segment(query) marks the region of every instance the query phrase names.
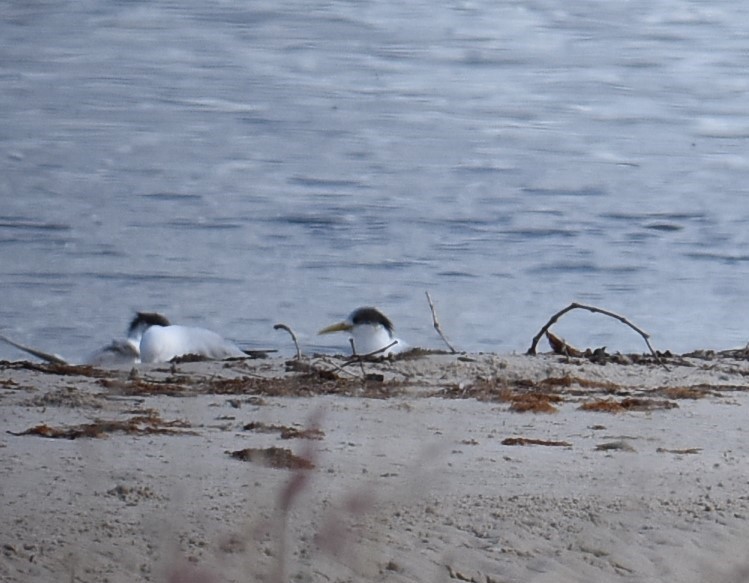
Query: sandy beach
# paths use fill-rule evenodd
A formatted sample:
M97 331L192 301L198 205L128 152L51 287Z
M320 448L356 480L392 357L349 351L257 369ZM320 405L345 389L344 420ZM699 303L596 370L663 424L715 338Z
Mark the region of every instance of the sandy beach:
M109 370L25 362L0 362L0 464L1 480L0 579L4 582L85 582L408 581L537 582L668 581L745 581L749 575L749 475L746 461L749 360L712 354L664 358L665 367L648 357L600 362L554 355L430 354L379 363L351 363L332 357L195 362Z

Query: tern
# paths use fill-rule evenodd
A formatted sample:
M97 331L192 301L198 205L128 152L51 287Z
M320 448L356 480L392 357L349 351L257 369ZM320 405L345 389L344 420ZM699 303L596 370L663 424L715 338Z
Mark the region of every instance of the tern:
M168 362L177 357L192 355L211 360L221 360L229 358L245 358L258 351L244 351L235 344L212 331L204 328L176 325L156 325L148 328L144 333L140 341L140 358L142 363L151 363Z
M169 326L169 319L158 313L138 312L129 325L126 338L114 340L109 344L100 348L88 356L82 364L98 366L109 366L121 364L132 364L140 361L140 343L144 332L152 326ZM59 355L45 352L16 342L0 334L0 339L10 345L47 362L58 364L72 364Z
M355 310L343 321L331 325L319 331L319 335L340 332L348 332L352 338L355 354L362 356L373 356L386 357L405 351L406 343L394 336L394 327L390 319L377 309L373 307L360 307Z

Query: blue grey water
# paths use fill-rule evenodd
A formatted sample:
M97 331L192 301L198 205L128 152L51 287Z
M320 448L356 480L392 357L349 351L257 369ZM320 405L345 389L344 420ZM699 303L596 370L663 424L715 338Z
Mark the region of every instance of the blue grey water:
M738 347L749 341L749 74L749 3L729 1L645 0L614 2L529 0L395 1L184 0L179 2L2 0L0 10L0 333L74 359L120 334L135 310L159 310L176 322L209 327L249 347L275 347L291 354L289 338L271 327L281 321L296 329L306 349L346 349L345 337L317 337L314 332L364 303L381 306L410 344L440 348L423 292L432 293L444 331L458 348L472 351L523 352L548 316L575 300L619 312L651 333L655 348L677 350ZM617 321L573 311L555 329L575 345L644 352L642 339ZM0 358L20 358L17 350L0 345Z

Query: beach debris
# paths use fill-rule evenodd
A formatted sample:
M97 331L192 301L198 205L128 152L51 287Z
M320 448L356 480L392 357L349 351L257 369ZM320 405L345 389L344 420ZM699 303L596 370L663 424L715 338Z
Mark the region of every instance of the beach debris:
M312 469L316 466L307 458L295 455L289 449L276 447L270 447L268 448L247 448L226 453L233 458L258 464L277 469L286 469L297 470Z
M511 438L507 438L502 441L502 445L513 446L535 445L559 447L566 447L571 448L572 444L565 441L557 441L518 437L513 437Z
M618 413L628 411L649 411L661 409L669 409L678 408L678 404L671 401L665 400L637 398L626 398L619 401L608 399L597 400L584 403L578 408L581 410L599 412Z
M20 432L6 431L13 436L36 435L43 437L58 439L101 438L112 433L123 433L131 435L177 434L188 435L196 435L191 431L182 431L182 429L191 427L189 423L183 420L164 421L155 411L148 411L144 414L135 415L128 419L120 420L98 420L88 423L65 427L53 427L46 424L41 424Z
M555 413L559 410L551 404L553 402L561 402L562 398L557 395L528 393L526 394L517 394L510 397L511 404L509 408L510 411L520 413Z
M283 330L287 332L291 337L295 347L296 353L296 360L301 360L302 354L296 335L290 327L282 323L279 323L273 326L274 330Z
M173 396L187 396L189 393L187 384L175 382L168 380L157 382L151 382L143 380L139 378L131 379L126 380L114 379L102 379L98 381L98 384L107 389L112 394L131 396L154 396L158 395Z
M335 375L331 379L329 370L315 369L307 373L279 378L242 377L238 378L205 380L200 383L200 392L205 394L250 395L258 395L270 397L308 397L316 395L333 394L342 396L372 398L388 398L402 393L404 384L396 381L383 382L373 377L367 380L375 380L379 382L364 382L358 377L345 378Z
M594 306L574 302L569 305L552 316L533 339L531 345L525 354L532 355L536 355L536 348L539 341L546 333L552 325L558 321L564 314L575 309L581 309L611 317L621 322L631 328L643 338L650 352L658 363L667 368L651 345L649 338L649 334L633 324L626 318L613 312ZM597 349L605 351L606 349Z
M619 354L612 355L607 352L605 346L593 349L589 348L585 349L584 351L571 346L564 340L556 336L547 330L546 335L553 352L568 358L586 358L592 362L598 364L606 364L610 362L618 364L632 364L632 359L627 356Z
M452 579L468 583L484 583L483 578L479 575L469 575L455 569L450 565L445 565L449 576ZM486 576L486 583L494 583L490 576Z
M249 359L265 359L269 358L270 353L274 353L278 351L274 349L240 349L244 356L236 356L220 359L228 362ZM168 361L171 365L190 363L211 361L216 359L208 355L196 353L188 353L175 356Z
M457 352L447 339L442 331L441 326L439 322L437 317L435 308L431 297L429 291L425 292L432 317L433 327L450 351L450 352L454 354Z
M618 450L630 452L636 452L635 448L626 441L624 440L617 440L619 441L608 442L600 444L595 447L596 451L607 451Z
M119 484L105 493L108 495L118 498L130 506L136 505L140 500L156 498L157 496L149 486L128 486L123 484Z
M103 402L99 395L95 395L88 392L82 391L73 386L65 386L59 389L41 393L29 399L25 403L27 406L40 407L90 408L99 409L103 408Z
M696 385L698 386L670 387L665 387L657 389L654 392L667 398L672 399L693 399L691 400L701 399L715 394L708 385Z
M471 398L481 401L510 403L509 411L523 413L554 413L558 411L554 404L563 402L564 398L559 394L549 391L549 386L529 380L523 379L515 381L511 384L493 379L482 379L466 386L461 384L448 386L429 395L450 399L467 399Z
M37 363L29 361L6 361L2 363L2 370L13 369L30 370L50 374L65 376L77 376L99 378L105 377L111 374L107 371L90 365L76 365L64 363Z
M550 331L546 329L546 336L551 348L554 353L566 356L581 357L585 355L585 352L570 345L563 339L557 336Z
M565 391L565 394L586 394L590 391L574 390L576 386L580 389L597 389L603 392L619 394L617 393L627 392L626 388L619 384L601 379L588 379L581 377L565 374L564 376L556 377L548 377L539 381L537 385L544 388L557 388L574 389L571 391ZM523 383L530 386L534 385L532 381L518 381L518 384Z
M685 454L696 454L701 453L702 449L700 448L671 449L670 449L660 447L656 449L656 453L663 453L680 454L678 455Z
M324 439L325 434L320 428L312 428L302 429L280 425L267 424L260 422L250 422L243 426L243 430L264 433L279 433L281 439L305 439L320 440Z

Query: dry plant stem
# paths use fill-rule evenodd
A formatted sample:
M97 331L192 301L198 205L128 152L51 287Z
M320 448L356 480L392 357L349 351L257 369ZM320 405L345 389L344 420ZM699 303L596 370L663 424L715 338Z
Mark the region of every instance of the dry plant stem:
M531 345L526 354L531 355L536 355L536 347L540 339L553 324L564 314L574 309L583 309L595 313L599 313L608 316L617 320L628 326L641 335L654 358L658 363L667 368L650 344L649 335L641 329L630 322L624 317L610 311L592 306L577 303L575 301L565 308L554 314L533 339Z
M291 337L295 346L296 352L296 359L300 361L302 354L295 334L290 327L284 324L280 323L273 326L275 331L281 329L287 331Z
M344 363L343 365L339 365L329 359L325 358L320 358L319 361L331 366L337 372L344 373L352 377L358 376L344 368L344 367L354 361L350 360Z
M356 350L354 339L350 337L349 341L352 349L352 359L358 360L361 369L362 379L366 379L366 374L362 358L357 355Z
M352 357L341 366L345 366L355 362L362 362L367 359L382 353L386 351L397 344L397 340L392 341L391 343L381 348L366 354L360 355L356 353L353 339L350 339L350 343L352 347Z
M432 316L433 324L434 328L440 337L447 346L451 352L451 353L455 354L457 352L453 346L449 342L446 338L441 329L441 327L437 318L435 308L432 300L430 295L428 291L425 292Z

